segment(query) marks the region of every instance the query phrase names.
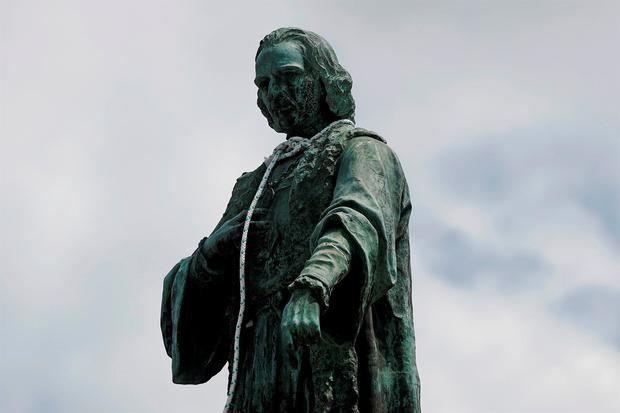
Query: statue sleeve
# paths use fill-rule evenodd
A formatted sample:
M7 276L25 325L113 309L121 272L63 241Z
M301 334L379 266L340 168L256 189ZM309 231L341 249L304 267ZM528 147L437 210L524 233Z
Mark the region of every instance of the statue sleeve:
M198 247L190 258L190 274L196 282L205 286L208 286L212 281L224 276L225 270L225 261L216 257L208 260L203 253L203 244L209 238L205 236L199 243Z
M206 382L221 370L228 360L232 339L232 321L236 317L235 308L238 300L234 292L234 281L238 276L238 261L211 260L207 261L200 251L204 238L195 253L176 264L164 279L161 312L161 328L166 352L172 359L172 379L175 384L197 384ZM256 171L244 174L237 181L226 209L216 229L249 205L249 195L258 184L262 170L260 166Z
M332 201L323 213L311 236L311 247L314 251L324 234L334 234L334 228L339 231L338 241L341 251L350 251L351 259L348 271L324 271L319 277L329 295L329 309L323 313L321 321L322 330L339 340L352 341L356 337L368 306L383 296L396 283L397 265L395 239L401 212L401 199L406 183L398 158L386 144L370 137L357 137L350 140L342 153ZM314 254L306 264L312 264Z
M352 252L353 244L349 237L344 229L338 227L334 227L326 231L319 239L310 259L306 261L304 267L299 276L289 287L289 289L306 288L312 291L313 296L317 299L323 311L327 310L329 306L329 299L335 286L348 273L352 259Z
M161 314L161 328L166 351L172 359L172 381L178 384L195 384L204 383L220 371L227 361L230 342L230 336L228 318L230 293L223 277L209 281L201 280L192 272L192 257L188 257L177 263L164 279Z

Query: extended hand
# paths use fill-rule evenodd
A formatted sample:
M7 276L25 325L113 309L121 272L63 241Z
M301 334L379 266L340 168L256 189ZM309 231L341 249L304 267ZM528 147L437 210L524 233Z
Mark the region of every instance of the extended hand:
M281 333L283 343L290 355L293 355L297 350L298 345L311 344L318 342L321 336L320 323L320 308L319 304L309 290L301 288L294 291L290 299L283 312L281 324Z

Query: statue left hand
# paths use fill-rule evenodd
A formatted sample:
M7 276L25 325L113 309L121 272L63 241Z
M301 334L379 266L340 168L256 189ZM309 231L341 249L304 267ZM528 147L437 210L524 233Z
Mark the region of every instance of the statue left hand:
M320 305L308 289L301 288L293 291L293 293L283 312L281 324L281 329L282 339L287 351L291 352L296 352L296 347L306 344L312 344L318 342L321 336L320 323Z

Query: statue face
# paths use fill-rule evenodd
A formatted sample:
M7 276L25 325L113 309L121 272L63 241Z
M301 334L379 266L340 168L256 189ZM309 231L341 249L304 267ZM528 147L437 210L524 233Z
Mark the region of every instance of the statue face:
M319 79L305 64L302 50L296 42L288 41L264 48L256 59L256 74L255 83L258 88L258 105L269 124L274 130L292 135L307 136L309 131L316 129L316 125L321 119L321 103L323 99L322 87Z

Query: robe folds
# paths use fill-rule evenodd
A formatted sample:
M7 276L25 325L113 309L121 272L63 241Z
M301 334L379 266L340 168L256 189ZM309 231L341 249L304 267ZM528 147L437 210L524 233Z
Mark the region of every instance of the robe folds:
M250 230L246 254L246 313L242 332L239 372L233 404L235 412L342 412L381 413L420 412L420 388L415 355L409 235L411 204L407 182L398 159L382 138L372 132L345 123L328 128L314 138L304 152L276 164L257 207L267 210L264 219L272 222L267 229ZM165 277L161 313L161 326L166 351L172 359L172 380L179 384L203 384L220 371L232 357L234 329L239 303L239 259L206 261L199 248L191 256L181 260ZM281 316L293 288L303 288L307 283L298 280L314 271L322 292L320 343L298 347L296 358L291 359L282 348L280 329ZM216 228L249 206L266 168L263 164L238 178L226 209ZM343 273L330 276L329 245L345 239L352 258ZM314 254L325 254L319 259Z

